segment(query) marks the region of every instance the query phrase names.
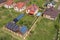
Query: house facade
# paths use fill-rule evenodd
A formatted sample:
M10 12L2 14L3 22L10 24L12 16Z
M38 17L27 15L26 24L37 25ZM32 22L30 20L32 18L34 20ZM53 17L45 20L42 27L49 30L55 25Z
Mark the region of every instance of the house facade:
M7 1L4 5L5 8L13 8L13 4L14 6L13 1L14 0L7 0Z
M28 14L35 15L38 11L38 7L34 4L32 5L30 5L26 10L27 15Z
M15 4L17 5L14 6L14 10L21 12L25 10L26 8L26 4L23 2L19 2Z
M58 12L55 8L48 8L44 11L43 16L44 17L48 19L55 20L57 17L59 13Z

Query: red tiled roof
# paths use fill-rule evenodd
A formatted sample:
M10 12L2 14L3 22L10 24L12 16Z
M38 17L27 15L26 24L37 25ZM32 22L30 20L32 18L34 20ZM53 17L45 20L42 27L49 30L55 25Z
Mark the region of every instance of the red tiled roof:
M23 2L18 2L15 6L15 7L19 8L23 8L21 7L25 6L25 3Z
M31 5L26 9L31 11L29 12L33 14L34 14L34 12L39 8L34 4L32 5Z
M30 11L30 14L33 15L34 11Z
M13 1L14 0L7 0L6 4L8 5L12 5Z

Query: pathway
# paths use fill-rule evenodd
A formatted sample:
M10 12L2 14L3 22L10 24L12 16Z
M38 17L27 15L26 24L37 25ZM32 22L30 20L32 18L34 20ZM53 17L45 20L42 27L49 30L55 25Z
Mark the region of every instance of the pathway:
M32 29L34 29L36 24L40 17L40 21L41 20L41 16L39 17L37 19L34 23L29 31L28 31L24 37L25 40L26 38L29 34Z

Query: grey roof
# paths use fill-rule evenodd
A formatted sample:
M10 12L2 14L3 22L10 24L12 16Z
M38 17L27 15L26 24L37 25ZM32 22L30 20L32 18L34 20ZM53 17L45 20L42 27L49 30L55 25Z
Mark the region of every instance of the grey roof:
M6 2L6 0L0 0L0 3Z
M57 12L59 11L54 8L47 8L44 12L45 15L48 15L52 17L50 18L56 18L59 13Z

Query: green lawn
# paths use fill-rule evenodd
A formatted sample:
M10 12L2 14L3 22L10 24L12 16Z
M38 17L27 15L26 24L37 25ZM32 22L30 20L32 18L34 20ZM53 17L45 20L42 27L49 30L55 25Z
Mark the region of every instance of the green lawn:
M28 29L30 29L32 24L35 20L36 17L35 16L27 15L27 14L17 23L20 25L24 25L28 27Z
M54 22L50 20L43 18L43 20L42 18L40 22L40 20L36 23L36 27L34 31L32 30L31 34L28 36L28 40L53 40L54 37L55 39L56 31L54 27Z
M17 40L17 39L12 37L12 36L8 34L3 31L2 30L0 27L0 40Z
M53 40L54 39L56 34L56 30L54 26L54 21L52 21L42 17L41 21L40 18L36 24L36 26L35 30L32 30L30 34L27 38L27 40ZM7 9L3 7L1 8L0 9L0 40L17 40L17 39L12 37L12 36L7 33L6 34L3 30L2 32L3 29L1 28L5 25L7 25L5 24L11 21L15 18L20 14L22 13L18 12L17 12L13 9ZM34 16L27 15L25 12L25 16L20 20L19 21L17 24L18 25L24 25L28 27L29 29L31 26L31 25L36 17ZM42 7L42 6L45 1L46 0L37 0L39 1L35 0L30 0L30 2L26 5L36 4L40 7ZM13 1L18 2L20 0L15 0ZM60 25L59 26L60 28Z

